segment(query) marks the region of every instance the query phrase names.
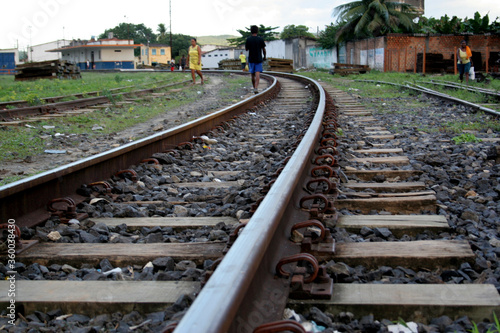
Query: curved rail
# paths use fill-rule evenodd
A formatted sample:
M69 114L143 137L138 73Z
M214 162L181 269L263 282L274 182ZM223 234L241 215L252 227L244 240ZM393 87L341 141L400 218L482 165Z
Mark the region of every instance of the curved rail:
M481 110L482 111L496 116L500 116L500 112L489 108L484 107L480 105L453 97L446 94L442 93L420 86L413 87L409 85L402 85L390 82L371 80L354 80L360 82L368 82L380 84L384 84L391 85L402 88L406 88L410 89L441 98L445 99L464 105L468 106L477 110Z
M208 132L221 123L230 120L236 115L244 112L257 106L265 100L270 99L280 91L279 83L274 77L267 75L262 75L264 79L270 82L270 87L263 92L226 108L187 123L97 155L15 182L0 187L0 218L4 221L15 219L18 226L33 226L46 220L50 216L45 207L47 203L54 198L71 197L77 204L83 201L84 197L79 196L74 192L80 185L108 179L115 171L125 169L156 153L175 147L182 142L190 141L192 137Z
M281 279L274 279L276 262L285 256L300 252L300 247L282 245L289 243L282 240L289 237L282 230L290 230L291 221L299 219L307 220L309 215L299 209L300 194L304 195L303 187L315 145L320 137L325 109L325 94L322 88L316 81L297 75L286 75L306 82L318 95L318 106L312 122L296 150L250 220L185 315L177 327L175 332L206 332L249 331L261 324L280 319L276 317L276 313L280 313L285 304L288 295L282 291L287 289L288 281ZM267 299L266 304L255 304L244 300L249 295L254 296L260 294L260 299ZM283 189L293 189L284 194Z

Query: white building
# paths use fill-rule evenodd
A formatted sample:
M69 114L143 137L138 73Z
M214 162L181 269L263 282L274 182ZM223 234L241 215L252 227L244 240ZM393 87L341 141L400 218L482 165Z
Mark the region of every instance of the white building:
M233 48L219 48L221 49L216 49L202 54L202 69L219 69L219 61L227 59L238 59L240 50Z
M134 49L141 46L141 44L134 44L134 40L121 40L110 36L110 38L97 40L83 41L73 41L67 46L48 51L53 52L62 52L61 59L75 63L81 70L92 69L104 70L117 69L135 69L135 64ZM89 66L87 67L87 61Z
M56 41L50 42L32 46L28 48L28 54L27 54L29 61L37 62L55 60L61 59L61 52L46 52L49 50L61 48L66 46L70 44L71 40L58 40Z

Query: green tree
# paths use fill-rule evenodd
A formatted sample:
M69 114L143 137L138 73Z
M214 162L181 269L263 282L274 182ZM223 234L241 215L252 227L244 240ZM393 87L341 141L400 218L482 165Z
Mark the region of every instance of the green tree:
M337 33L340 29L345 23L346 22L342 22L338 24L333 24L332 22L329 26L325 26L325 30L321 31L318 37L317 41L322 48L325 49L329 49L335 47L337 44L337 39L336 37ZM351 36L346 36L346 39L349 40L354 39L354 35L353 32Z
M490 30L490 28L489 17L487 13L484 17L481 17L480 13L475 11L474 18L468 19L467 18L464 20L463 27L465 31L474 33L475 34L482 34L490 32L494 32Z
M157 30L159 34L158 37L158 41L161 43L165 44L166 42L166 34L167 30L165 24L161 23L157 25L159 26L158 27Z
M338 21L346 23L341 26L336 35L337 42L348 41L353 35L357 39L383 35L394 31L403 32L412 32L414 28L413 19L417 17L417 13L416 8L406 3L381 0L358 0L338 6L334 9L333 15L338 17Z
M193 37L188 35L178 34L173 34L172 37L172 58L176 58L176 62L180 56L185 55L187 56L187 51L190 45L190 42Z
M276 40L279 39L275 37L276 33L271 30L274 30L280 27L266 27L261 24L259 27L259 30L258 35L264 39L264 41L269 41ZM251 36L250 27L247 27L246 30L237 30L241 35L241 37L233 38L229 38L228 40L229 44L233 46L237 46L244 45L246 41L247 38Z
M445 16L441 17L435 24L434 29L436 33L445 34L451 34L460 33L462 29L461 27L462 25L462 20L455 16L454 16L450 19L445 13Z
M110 29L106 29L104 33L99 36L99 39L103 39L108 38L109 32L113 32L114 37L121 39L132 39L135 44L146 44L157 39L157 37L152 30L143 24L121 23L115 27ZM134 50L134 53L137 57L140 53L139 48Z
M288 25L283 28L283 30L281 34L281 39L295 38L300 37L304 37L315 38L315 37L312 33L308 32L309 28L303 25L297 25L299 26L292 25Z
M491 23L490 22L488 14L482 17L477 11L472 18L461 19L454 16L450 19L447 15L445 15L438 19L434 18L419 17L419 21L417 23L417 28L415 32L421 33L434 34L438 33L441 34L454 34L471 33L475 34L492 33L500 33L500 23L497 16L495 21Z

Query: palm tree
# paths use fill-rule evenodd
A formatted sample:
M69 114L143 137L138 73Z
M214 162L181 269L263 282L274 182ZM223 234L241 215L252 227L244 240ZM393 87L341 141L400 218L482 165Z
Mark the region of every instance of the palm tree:
M159 40L163 41L165 38L165 37L167 30L165 24L161 23L158 25L157 31L159 32L158 40L161 41Z
M390 32L400 31L411 32L414 26L413 18L417 17L417 12L415 7L406 3L381 0L360 0L344 4L336 7L333 12L333 16L338 16L337 22L345 22L338 31L336 35L337 42L340 42L349 40L383 35Z

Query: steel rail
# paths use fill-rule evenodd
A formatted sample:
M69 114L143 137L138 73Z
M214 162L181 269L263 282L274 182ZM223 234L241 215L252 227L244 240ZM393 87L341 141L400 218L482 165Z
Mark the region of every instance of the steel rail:
M180 143L190 141L193 137L206 133L213 129L218 125L231 119L235 116L256 107L266 100L273 98L279 91L279 84L275 77L262 74L262 78L270 82L270 86L263 92L218 111L184 124L96 155L0 187L0 219L5 222L9 219L15 219L18 226L34 226L46 220L50 215L46 208L49 201L56 198L70 197L77 203L82 202L84 198L74 193L81 185L108 179L120 170L126 169L131 165L137 164L155 153L174 148ZM211 73L222 73L219 71Z
M486 95L492 96L498 98L500 98L500 93L496 92L492 90L475 87L468 86L447 82L443 83L432 80L430 81L419 81L419 83L430 84L456 89L461 89L471 91L469 92L480 93Z
M57 96L39 98L47 103L54 103L59 100L67 98L84 98L84 96L97 96L103 92L101 91L91 91L91 92ZM25 100L15 100L17 101L0 102L0 108L5 108L8 106L12 106L19 105L19 108L29 106L29 102ZM143 83L133 86L128 86L113 88L109 89L110 92L115 92L132 88L136 88L140 86L150 85L151 84L155 84L166 81L165 79L160 81L152 82L147 82ZM9 109L12 110L14 109Z
M68 101L44 104L35 106L23 107L14 109L0 110L0 120L6 120L21 116L21 117L39 115L52 111L61 111L75 108L76 107L83 107L111 102L107 96L99 96L97 97L91 97ZM113 94L112 96L119 96L128 97L149 94L155 91L178 85L191 82L190 80L186 80L157 87Z
M289 241L291 225L298 220L308 220L309 214L300 210L300 196L306 194L303 188L308 174L315 145L321 135L322 121L325 110L325 94L322 88L316 81L297 75L274 73L272 74L298 79L304 82L316 92L318 105L313 120L296 150L246 226L219 265L178 325L174 332L252 332L254 328L262 324L280 319L287 300L289 284L289 279L275 279L276 264L284 256L300 252L300 248Z
M390 82L371 80L354 80L358 82L363 82L383 84L392 85L401 88L406 88L410 89L441 98L445 99L464 105L468 106L474 109L482 111L486 113L491 114L495 116L500 116L500 112L489 108L484 107L480 105L453 97L443 93L437 92L431 89L416 85L416 88L409 85L402 85Z

